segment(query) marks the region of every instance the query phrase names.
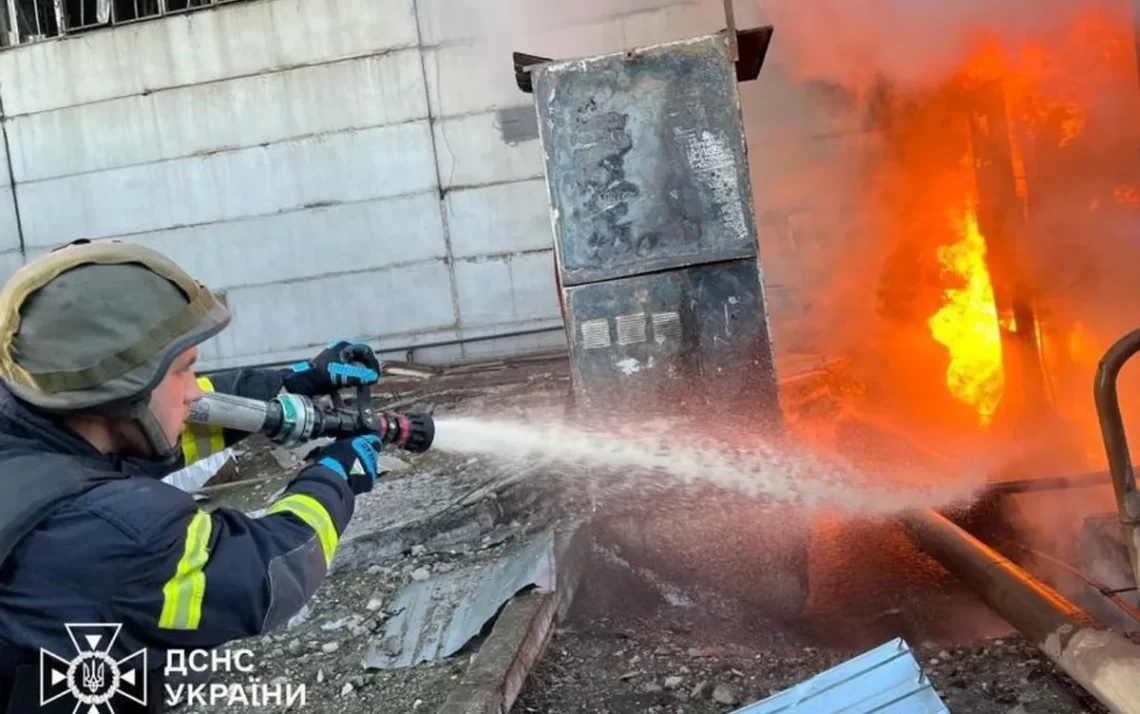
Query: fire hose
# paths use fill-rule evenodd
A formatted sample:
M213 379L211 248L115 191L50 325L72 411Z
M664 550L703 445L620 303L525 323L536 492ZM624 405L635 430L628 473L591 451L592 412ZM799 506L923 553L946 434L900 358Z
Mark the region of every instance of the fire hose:
M430 449L434 439L434 421L430 415L377 412L372 411L369 387L363 385L357 388L354 408L347 408L338 392L332 395L332 407L322 406L303 395L282 393L267 401L211 392L192 404L188 421L246 433L260 433L276 443L286 446L299 445L320 438L348 438L370 433L376 433L386 446L395 446L416 454Z

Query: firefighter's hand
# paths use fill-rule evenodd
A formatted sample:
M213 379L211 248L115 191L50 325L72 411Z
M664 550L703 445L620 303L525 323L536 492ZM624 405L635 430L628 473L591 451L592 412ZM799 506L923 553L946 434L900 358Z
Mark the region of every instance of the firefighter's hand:
M293 365L291 374L286 375L284 386L288 392L312 397L327 395L344 388L373 384L378 381L381 366L372 348L363 343L340 340L331 343L312 360Z
M342 478L346 480L353 493L357 495L371 491L377 478L378 460L383 444L379 437L373 433L348 439L341 439L315 450L309 454L309 458L315 462L315 466L327 468Z

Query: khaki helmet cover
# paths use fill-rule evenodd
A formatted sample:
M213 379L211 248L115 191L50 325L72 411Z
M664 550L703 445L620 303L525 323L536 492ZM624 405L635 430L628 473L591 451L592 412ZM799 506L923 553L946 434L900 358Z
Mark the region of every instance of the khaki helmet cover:
M0 292L0 377L18 397L45 411L55 413L90 413L139 420L156 456L169 458L178 444L168 442L149 408L150 393L164 377L175 356L217 334L229 324L230 314L212 293L162 254L143 247L114 240L74 242L29 263L14 274Z

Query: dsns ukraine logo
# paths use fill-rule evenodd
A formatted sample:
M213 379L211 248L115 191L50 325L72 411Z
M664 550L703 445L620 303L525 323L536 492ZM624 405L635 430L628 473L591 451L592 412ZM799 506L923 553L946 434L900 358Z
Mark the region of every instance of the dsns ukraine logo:
M128 700L145 706L147 702L147 652L144 648L118 661L109 654L118 636L121 624L65 624L74 648L74 656L69 660L42 648L40 650L40 705L44 706L68 695L75 700L74 714L114 714L117 705L126 704Z

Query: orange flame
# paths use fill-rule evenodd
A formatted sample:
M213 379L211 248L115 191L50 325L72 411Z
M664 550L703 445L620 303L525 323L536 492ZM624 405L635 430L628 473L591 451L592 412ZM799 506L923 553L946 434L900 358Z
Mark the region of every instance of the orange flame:
M949 351L950 359L946 374L946 383L953 397L977 410L981 426L988 426L1002 397L1004 386L999 319L989 272L985 261L986 245L978 225L975 210L971 205L962 216L953 217L959 240L951 245L938 247L938 257L945 270L963 283L961 287L949 288L944 291L945 303L928 321L932 336Z
M1116 186L1113 193L1115 201L1121 206L1134 207L1140 207L1140 192L1135 187L1128 185Z
M924 428L970 433L989 426L983 441L1008 436L992 425L999 408L1011 421L1056 396L1060 380L1085 380L1089 364L1068 361L1063 339L1066 323L1083 314L1079 303L1101 299L1088 284L1090 267L1066 262L1067 242L1077 242L1084 224L1116 232L1117 218L1086 217L1083 209L1140 208L1140 182L1107 164L1127 160L1134 130L1117 118L1132 108L1136 70L1130 12L1120 0L1080 0L1046 4L1021 26L995 3L992 12L946 13L952 27L937 26L937 12L920 10L917 3L886 4L899 10L879 13L842 0L765 0L766 6L781 5L786 27L793 26L791 72L837 91L834 96L861 110L874 132L834 157L835 185L864 200L851 224L836 220L835 239L857 236L873 249L859 255L864 271L838 271L820 285L831 296L873 295L875 338L856 326L843 335L865 382L867 404ZM892 42L901 23L946 33L944 43ZM833 31L820 33L817 17L803 6L830 8ZM786 194L826 195L806 177ZM833 299L835 323L850 323L845 299ZM1087 387L1073 413L1088 413Z
M950 359L944 380L953 397L975 409L982 427L989 425L1005 391L1002 348L1002 328L1014 332L1018 328L1012 314L999 314L986 259L986 239L979 227L975 207L956 211L952 219L959 241L936 249L945 276L949 275L961 286L943 290L944 305L927 321L934 339L947 349ZM1010 46L994 33L981 32L960 73L967 87L975 83L1000 82L1006 103L1009 148L1017 196L1024 202L1028 199L1025 164L1021 143L1022 135L1053 133L1056 146L1062 150L1074 142L1084 131L1087 119L1083 104L1087 91L1080 77L1073 77L1046 37ZM1104 38L1114 34L1110 23L1099 13L1088 13L1066 29L1062 38L1052 38L1066 45L1080 45L1096 38L1111 56L1102 60L1108 61L1121 51L1118 43L1104 42ZM1135 195L1118 189L1115 199L1126 205Z

